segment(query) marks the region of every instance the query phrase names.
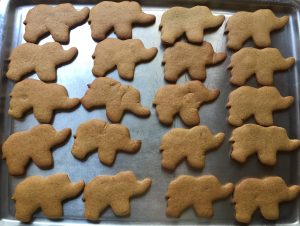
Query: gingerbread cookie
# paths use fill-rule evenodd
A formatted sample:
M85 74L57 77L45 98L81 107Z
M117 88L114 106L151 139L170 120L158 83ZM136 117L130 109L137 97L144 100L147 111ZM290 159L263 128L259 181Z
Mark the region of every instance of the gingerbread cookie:
M58 173L60 174L54 174L47 177L37 176L32 176L27 178L20 183L16 187L15 192L12 198L16 203L16 219L22 222L27 223L31 221L33 215L37 210L41 208L44 215L51 219L60 219L63 215L63 208L62 203L69 199L75 198L77 196L81 193L84 187L84 183L82 180L76 183L71 183L71 182L67 174Z
M146 117L150 115L150 110L142 106L140 102L140 95L139 91L131 86L127 85L123 85L119 82L110 78L104 77L96 78L92 83L88 85L89 88L82 99L82 105L87 109L91 109L97 107L106 107L106 114L108 119L114 123L120 122L126 110L134 114L142 117Z
M273 118L272 114L274 110L275 111L286 109L293 104L294 98L291 96L282 97L279 92L277 88L265 86L260 88L255 88L248 86L243 86L238 88L230 93L227 105L225 106L229 108L229 113L228 122L235 126L241 126L245 120L249 118L253 115L257 123L263 126L271 126L273 123Z
M300 186L295 185L288 187L282 178L273 176L274 177L267 177L262 179L254 178L248 178L243 180L236 185L233 195L233 203L234 203L236 212L235 217L237 221L244 223L250 223L252 216L256 209L260 209L260 211L264 218L268 220L277 220L279 217L279 204L283 202L291 201L297 197L300 191Z
M231 64L227 68L231 70L231 77L230 82L235 85L239 86L244 85L251 76L255 75L258 83L262 85L273 85L273 75L275 71L281 71L289 69L295 62L295 58L291 57L285 59L281 54L279 50L275 48L256 49L254 48L243 48L231 56Z
M225 32L228 33L228 38L227 47L236 50L240 49L246 41L250 38L252 38L256 46L260 48L267 47L271 45L270 32L276 30L283 28L287 23L289 19L288 15L280 18L276 17L273 12L269 9L261 9L254 12L247 12L243 11L235 13L233 16L229 17L226 25Z
M172 82L176 82L179 77L187 70L192 80L204 80L206 77L206 65L213 65L223 61L226 57L226 53L215 53L211 44L204 41L201 46L191 44L184 42L178 42L172 47L166 49L164 53L163 61L164 67L164 77L167 81Z
M139 182L132 171L124 171L112 176L99 176L95 177L92 181L87 184L84 190L83 196L83 200L85 203L85 211L84 215L86 219L94 221L99 220L99 217L106 208L111 207L113 212L117 216L128 216L130 213L130 199L133 197L138 196L143 194L150 188L151 184L151 179L147 178Z
M213 215L213 202L217 200L226 198L233 192L234 186L231 182L224 185L222 185L218 179L212 175L208 175L197 177L183 175L178 177L170 183L166 195L167 203L167 207L166 212L167 216L176 218L180 217L184 210L192 206L199 217L207 218L211 218Z
M218 27L222 24L225 18L224 15L214 16L208 7L204 6L196 6L192 8L177 7L173 7L166 11L162 16L160 25L161 33L161 41L167 44L172 44L181 36L185 33L188 41L195 43L201 43L203 40L203 34L205 29Z
M294 139L295 140L290 140L285 129L280 127L273 126L267 127L260 126L255 124L246 124L233 130L230 140L233 143L231 157L235 160L242 163L246 161L248 157L256 153L260 162L266 165L275 165L277 161L276 155L278 151L292 151L300 147L300 140Z
M41 4L36 6L28 12L24 24L26 25L25 30L24 39L28 42L37 43L40 38L50 33L55 41L62 43L69 43L69 34L71 29L84 22L87 18L89 14L89 8L86 7L79 11L74 8L72 4L68 3L64 3L53 7L48 5Z
M132 39L132 25L147 25L155 22L155 16L143 12L138 2L132 1L113 2L111 1L102 1L92 8L90 12L89 19L89 23L91 27L93 39L99 41L104 39L109 31L113 29L119 39Z
M203 103L215 100L219 94L219 90L210 90L205 87L200 81L191 81L184 84L171 85L167 85L159 89L156 94L153 103L156 107L156 111L160 122L166 125L171 125L173 121L175 115L179 113L179 115L183 122L188 126L194 126L200 123L200 118L198 112L198 110Z
M16 83L10 95L11 98L8 113L11 116L17 119L19 119L23 117L25 113L26 113L33 109L33 113L37 120L41 123L50 123L52 119L55 110L69 110L75 107L80 103L80 99L76 98L69 98L67 91L65 87L54 83L48 84L38 80L31 79L27 79L17 83Z
M130 80L133 79L135 67L137 63L149 61L153 59L157 53L157 48L146 49L143 44L141 40L137 39L122 40L109 38L97 44L95 51L93 55L94 61L93 74L100 77L104 76L107 72L117 67L118 72L121 78Z
M51 149L56 146L63 143L69 137L71 133L71 129L67 128L57 132L53 126L48 124L42 124L44 125L39 125L27 131L17 132L11 135L4 143L2 147L3 159L6 159L6 161L9 173L14 176L19 176L25 174L27 166L30 160L31 160L39 167L43 169L50 168L53 164L53 159Z
M199 126L201 125L188 129L178 128L172 129L163 136L160 148L162 152L162 161L161 163L163 167L169 170L174 170L181 161L186 158L188 164L192 167L199 169L203 168L205 164L205 152L218 147L224 140L224 133L220 133L213 135L207 126Z
M26 43L19 46L14 49L9 59L10 61L6 75L10 79L15 81L19 81L26 75L32 72L36 72L40 80L46 82L50 82L55 81L57 76L56 71L57 66L67 63L71 61L76 57L77 53L77 49L74 47L68 50L64 50L60 44L56 42L51 42L40 46L35 44L30 43Z

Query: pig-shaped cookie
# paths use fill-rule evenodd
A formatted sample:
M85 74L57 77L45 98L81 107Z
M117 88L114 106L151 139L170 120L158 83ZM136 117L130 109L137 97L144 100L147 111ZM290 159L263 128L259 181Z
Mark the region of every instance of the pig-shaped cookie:
M199 217L208 218L213 217L213 202L217 200L226 198L233 192L234 186L231 182L224 185L221 184L219 180L215 176L211 175L207 175L199 177L195 177L186 175L183 175L178 177L170 183L166 195L167 203L167 207L166 212L167 216L177 218L181 216L182 212L192 206Z
M274 176L272 177L267 177L262 179L254 178L248 178L243 180L236 185L234 190L232 202L234 203L236 212L235 217L237 221L247 224L251 222L252 216L255 211L259 209L264 218L268 220L277 220L279 217L279 204L283 202L291 201L297 197L300 191L300 186L295 185L288 187L282 178Z
M162 159L161 163L163 167L169 170L174 170L181 161L186 158L188 164L192 167L199 169L203 168L205 164L205 152L218 147L224 140L224 133L220 133L213 135L207 126L199 126L194 127L190 129L178 128L172 129L163 136L161 144L160 149L162 153Z
M69 199L75 198L77 196L81 193L84 187L84 183L82 180L76 183L71 183L71 182L67 174L54 174L47 177L37 176L32 176L27 178L20 183L16 187L15 192L12 198L16 203L16 219L22 222L27 223L31 221L33 215L37 210L41 208L42 212L50 219L60 219L63 215L63 208L62 203Z
M140 95L139 91L131 86L127 85L123 85L119 82L110 78L106 77L102 77L95 79L92 83L88 85L89 88L85 94L81 101L83 106L87 109L91 109L97 107L106 107L106 113L107 117L111 122L116 123L120 122L126 110L134 114L142 117L146 117L150 115L150 111L146 108L141 105L140 100Z
M53 164L53 159L51 151L52 148L64 142L68 138L71 133L71 129L67 128L57 132L53 126L48 124L44 124L42 125L38 125L27 131L17 132L13 134L3 143L2 150L3 155L2 158L5 159L7 164L10 175L17 176L23 175L26 171L27 166L31 159L38 167L43 169L50 168Z
M151 179L147 178L139 182L132 171L124 171L112 176L97 176L90 182L86 186L83 193L83 200L85 203L85 211L84 215L86 219L93 221L98 220L104 210L110 207L116 216L129 216L131 209L130 204L130 200L132 197L139 196L143 194L150 188L151 184Z
M39 78L39 79L45 82L52 82L56 80L57 76L56 72L56 68L60 65L65 64L71 61L76 57L77 53L77 48L73 47L68 50L64 50L60 44L56 42L50 42L40 46L35 44L30 43L26 43L22 44L14 49L9 59L10 61L6 75L10 79L15 81L19 81L26 75L35 71Z
M134 76L134 72L136 64L139 63L149 61L154 58L157 52L157 48L146 49L143 44L141 40L137 39L122 40L116 39L108 38L97 44L95 51L93 55L94 61L94 66L92 71L95 76L100 77L104 76L107 72L117 67L118 73L123 79L132 80Z
M217 98L219 94L219 90L210 90L205 87L200 81L191 81L184 84L168 85L159 89L156 94L153 103L156 107L156 111L160 122L166 125L171 125L174 119L174 116L179 113L179 115L183 122L188 126L194 126L200 123L200 118L198 112L198 110L203 103L206 102L212 101Z
M38 80L30 79L26 79L22 81L17 83L16 83L10 95L11 98L8 113L11 116L17 119L19 119L23 117L25 113L26 113L33 109L33 113L37 120L41 123L50 123L52 119L55 110L69 110L75 107L80 103L80 99L76 98L69 98L67 91L65 87L54 83L48 84Z
M275 48L256 49L254 48L243 48L232 55L230 64L227 68L231 70L231 77L230 82L235 85L239 86L244 85L251 76L255 75L258 83L265 86L273 84L273 76L275 71L281 71L289 69L295 62L295 58L291 57L285 59L281 54L279 50Z
M282 97L279 92L277 88L265 86L260 88L255 88L248 86L243 86L236 89L229 94L228 102L226 106L229 108L228 122L235 126L241 126L245 120L249 118L253 115L257 123L263 126L271 126L273 123L273 111L281 110L286 109L293 103L294 99L292 96Z

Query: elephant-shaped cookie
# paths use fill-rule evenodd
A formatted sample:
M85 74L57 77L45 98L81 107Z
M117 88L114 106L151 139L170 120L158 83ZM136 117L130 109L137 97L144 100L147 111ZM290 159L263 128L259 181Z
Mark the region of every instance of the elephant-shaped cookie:
M112 176L98 176L88 183L85 188L83 194L83 200L85 203L85 211L84 215L86 219L94 221L98 220L103 211L109 207L111 207L113 212L117 216L129 216L131 209L130 204L130 200L132 197L139 196L143 194L150 188L151 184L151 179L147 178L139 182L132 171L124 171Z
M166 194L167 204L166 212L167 216L176 218L180 217L184 210L188 209L189 207L193 207L196 213L200 217L207 218L211 218L213 215L213 202L217 200L226 198L233 192L234 186L231 182L224 185L221 184L219 180L215 176L211 175L207 175L199 177L195 177L186 175L183 175L178 177L170 183Z
M191 81L184 84L168 85L159 89L156 94L153 103L156 107L156 111L160 122L166 125L171 125L173 121L175 115L179 113L179 115L183 122L188 126L194 126L200 123L200 118L198 112L198 110L203 103L206 102L212 101L217 98L219 94L219 90L210 90L205 87L200 81Z
M235 215L236 220L243 223L250 223L252 216L256 209L260 209L260 211L264 218L268 220L277 220L279 217L279 204L283 202L290 201L296 198L300 191L300 186L296 185L291 186L287 186L283 179L274 175L273 177L267 177L262 179L256 178L248 178L243 180L236 185L234 190L232 202L234 203L236 212Z
M204 80L206 77L206 65L213 65L223 61L226 57L226 53L215 53L211 44L204 41L201 46L191 44L184 42L178 42L172 47L167 48L164 53L163 61L164 67L164 77L167 81L172 82L176 82L179 77L186 71L188 71L190 78L196 80Z
M263 126L271 126L273 123L273 117L272 113L275 111L286 109L293 104L294 98L291 96L282 97L279 92L277 88L265 86L260 88L255 88L248 86L243 86L236 89L229 94L228 102L226 106L229 108L228 122L235 126L241 126L245 120L253 115L257 123Z
M64 3L53 7L48 5L41 4L36 6L29 11L24 22L25 26L25 31L24 38L27 42L36 43L38 42L40 38L50 33L55 41L65 44L69 42L69 34L71 29L84 22L87 18L89 14L89 8L86 7L79 11L74 8L72 4L68 3Z
M33 215L40 207L44 215L51 219L60 219L63 215L63 208L62 203L69 199L75 198L77 196L81 193L84 187L84 183L82 180L76 183L71 183L71 182L67 174L58 173L60 174L54 174L47 177L37 176L32 176L27 178L21 182L17 185L12 199L16 202L16 219L22 222L27 223L31 221Z
M201 125L188 129L178 128L172 129L163 136L161 144L160 149L162 153L162 159L161 163L163 167L169 170L174 170L181 161L186 158L188 164L192 167L199 169L203 168L205 164L205 152L218 147L224 140L224 133L220 133L213 135L207 126L199 126Z
M270 31L277 30L283 28L287 23L289 19L288 15L280 18L276 17L273 12L269 9L259 9L258 11L252 12L241 11L236 13L228 19L225 30L226 33L228 33L228 38L227 47L235 50L239 50L248 39L252 38L254 42L257 47L262 48L270 46L271 44Z
M32 72L36 72L40 80L47 82L52 82L56 80L57 76L56 72L56 68L60 65L65 64L71 61L76 57L77 53L77 48L73 47L68 50L64 50L60 44L56 42L51 42L40 46L35 44L29 43L25 43L17 47L13 50L11 55L9 59L10 61L6 75L10 79L15 81L19 81L26 75Z
M72 149L72 153L75 157L79 159L83 159L91 152L98 149L98 156L100 161L104 164L108 165L112 165L116 157L117 152L121 151L128 153L133 153L137 152L140 148L141 144L141 140L130 140L130 133L128 128L120 124L111 124L97 119L93 119L81 124L78 128L75 135L75 140Z
M225 18L224 15L214 16L208 7L204 6L196 6L191 8L177 7L173 7L166 11L162 16L160 25L161 33L161 41L167 44L172 44L181 36L185 33L188 41L199 44L203 41L203 37L204 29L210 28L214 28L220 26L223 22Z
M135 67L137 63L149 61L154 58L157 53L157 48L146 49L143 44L141 40L137 39L122 40L116 39L108 38L97 44L95 51L93 55L94 61L94 66L92 71L95 76L100 77L104 76L107 72L117 67L118 72L120 76L124 79L131 80L134 76Z
M22 81L17 83L16 83L10 95L11 98L8 113L11 116L17 119L19 119L23 117L25 113L26 113L33 109L33 113L37 120L41 123L50 123L52 119L55 110L68 110L73 108L80 104L80 99L76 98L69 98L67 91L65 87L54 83L48 84L38 80L30 79L26 79Z
M279 50L275 48L256 49L254 48L243 48L232 55L230 64L227 68L231 70L231 77L230 82L235 85L239 86L244 85L251 76L255 75L258 83L265 86L273 84L273 76L275 71L281 71L289 69L295 62L295 58L291 57L285 59L281 54Z
M233 143L232 148L231 157L235 160L242 163L246 161L248 157L256 153L260 162L266 165L275 165L277 161L276 155L278 151L292 151L300 147L300 140L294 139L295 140L290 140L285 129L280 127L273 126L267 127L260 126L255 124L246 124L233 130L230 140Z
M106 77L102 77L95 79L92 83L88 85L89 89L85 94L81 101L83 106L87 109L91 109L95 107L106 107L106 113L107 117L111 122L116 123L120 122L126 110L134 114L142 117L146 117L150 115L150 111L146 108L141 105L140 100L140 94L138 90L131 86L127 85L123 85L119 82L110 78Z
M5 159L7 164L9 173L14 176L18 176L23 175L26 171L27 166L31 159L38 167L43 169L50 168L53 164L53 159L51 151L52 148L64 142L68 138L71 133L71 129L67 128L57 132L53 126L48 124L44 124L42 125L38 125L27 131L17 132L13 134L3 143L2 150L3 155L2 158Z
M113 29L119 39L128 39L132 38L132 25L146 25L155 22L155 15L147 14L142 11L141 7L138 2L132 1L124 1L118 2L106 1L102 1L92 8L90 12L89 19L89 23L91 27L92 32L92 36L94 40L100 41L104 39L109 31Z

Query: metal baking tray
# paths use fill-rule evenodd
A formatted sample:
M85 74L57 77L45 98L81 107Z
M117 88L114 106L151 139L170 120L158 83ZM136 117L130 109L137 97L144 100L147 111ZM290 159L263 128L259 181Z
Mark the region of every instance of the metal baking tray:
M234 13L242 10L253 11L260 8L270 8L279 16L286 15L290 17L289 23L282 30L272 33L272 46L280 49L284 57L293 56L297 59L295 66L289 70L275 75L275 83L282 95L291 95L295 97L295 104L286 111L275 113L274 117L276 125L286 128L291 138L300 138L299 82L300 76L299 59L300 48L299 31L299 21L300 5L298 1L288 0L254 0L244 1L226 0L140 0L145 12L156 15L156 23L148 27L134 27L132 37L141 39L147 48L152 47L157 47L159 51L155 59L149 63L137 65L133 82L120 79L116 71L111 72L109 76L123 83L127 83L139 89L141 93L142 104L151 109L151 117L144 119L127 113L121 122L130 129L132 138L142 140L142 149L135 155L119 154L114 165L110 167L100 164L96 153L92 155L85 161L79 161L72 156L70 151L73 143L73 137L64 145L58 148L53 152L54 160L54 167L49 170L41 170L31 163L28 169L26 177L32 175L48 175L60 172L68 173L72 181L83 179L86 183L96 176L106 174L111 175L124 170L133 170L139 179L149 177L153 179L152 187L146 195L132 200L131 205L131 216L127 218L116 218L110 209L103 214L100 223L105 224L118 224L127 225L134 224L163 225L167 224L186 225L196 224L205 225L232 225L237 223L234 219L234 210L230 198L214 203L214 217L210 219L202 219L196 216L193 210L189 208L178 220L166 217L165 212L166 204L165 195L169 182L178 176L185 174L197 176L208 174L216 175L222 182L236 182L246 177L262 177L272 175L282 176L288 184L300 184L300 172L298 166L300 162L300 153L296 151L291 153L278 155L278 164L274 167L266 167L260 164L255 156L242 165L230 159L230 153L231 147L228 141L233 128L226 121L227 111L225 107L229 93L236 87L229 84L229 73L226 69L232 52L226 48L226 36L224 32L225 23L219 28L205 33L204 39L212 44L216 52L227 52L228 56L224 63L208 68L208 75L205 84L210 88L219 88L221 93L217 100L200 108L201 124L206 125L214 132L226 132L226 138L221 147L206 155L206 167L202 170L194 170L188 167L184 161L173 173L161 169L159 148L162 135L171 129L159 123L152 102L156 90L166 84L163 77L163 67L161 63L165 47L161 43L160 38L159 25L163 12L173 6L191 7L197 5L205 5L212 9L214 14L221 14L226 16L226 20ZM13 86L12 82L7 80L5 76L7 69L9 55L12 49L23 42L24 25L22 23L28 10L38 3L57 4L66 2L62 0L0 0L0 71L1 75L0 86L0 134L2 142L13 132L29 129L38 124L33 115L29 114L21 121L13 120L7 113L9 101L9 94ZM87 84L92 82L95 78L91 71L93 64L92 55L96 44L91 37L90 26L86 23L71 31L71 41L65 48L73 46L78 47L79 53L75 61L58 69L58 76L57 83L64 85L68 90L70 97L82 97L87 89ZM15 207L11 197L16 185L25 177L13 177L8 175L5 163L0 161L0 225L21 225L14 217ZM98 109L88 112L81 106L70 112L60 112L56 114L53 124L56 129L71 128L74 135L79 124L93 118L106 120L105 109ZM40 212L35 215L33 225L82 225L91 223L83 219L84 205L79 197L64 204L64 219L57 221L50 221ZM280 220L275 222L279 225L299 225L300 208L300 199L288 203L282 204L280 208ZM79 8L86 6L91 7L99 2L94 0L69 1ZM263 225L276 223L263 220L258 211L254 215L252 223ZM185 127L177 117L171 127ZM177 82L182 83L188 80L187 74ZM253 78L247 83L256 87L256 83ZM52 41L51 37L42 40L41 43ZM250 40L245 46L254 46ZM116 37L113 33L109 37ZM30 77L37 78L36 74Z

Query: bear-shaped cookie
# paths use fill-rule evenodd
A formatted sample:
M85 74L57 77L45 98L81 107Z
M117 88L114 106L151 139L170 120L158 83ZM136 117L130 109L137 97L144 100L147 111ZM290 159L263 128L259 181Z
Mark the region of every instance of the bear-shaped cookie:
M274 176L261 179L257 178L247 178L243 180L236 184L234 192L232 201L235 207L235 219L239 222L247 224L251 222L252 216L255 211L259 209L264 218L268 220L277 220L279 217L279 204L283 202L291 201L297 197L300 191L300 186L296 185L291 186L287 186L284 180L281 177Z
M63 143L71 134L71 130L67 128L57 132L53 126L48 124L44 124L42 125L38 125L27 131L17 132L9 136L7 140L3 143L2 148L2 158L6 160L7 165L9 173L14 176L19 176L25 174L28 163L32 160L37 166L43 169L50 168L53 164L53 159L51 149L56 146Z
M273 125L273 117L272 113L275 111L286 109L293 104L294 98L291 96L282 97L279 92L277 88L273 87L265 86L260 88L256 88L248 86L243 86L236 89L229 94L228 102L226 106L229 110L228 122L232 125L237 126L241 126L245 120L249 118L253 115L257 123L263 126L269 126Z
M141 40L137 39L122 40L116 39L108 38L97 44L95 51L93 55L94 61L94 66L92 71L95 76L100 77L104 76L108 71L110 71L116 67L121 78L129 80L132 80L134 76L135 67L137 63L149 61L154 58L157 53L157 48L146 49L143 44Z
M36 6L30 10L28 12L24 22L25 26L25 31L24 38L27 42L36 43L44 36L50 33L55 41L65 44L69 42L69 34L71 29L84 22L85 22L89 14L89 8L86 7L78 11L69 3L65 3L53 7L48 5L42 4Z
M76 183L71 183L71 182L67 174L60 173L58 174L54 174L47 177L37 176L32 176L25 179L17 185L14 194L12 198L16 204L16 213L15 217L22 222L27 223L31 221L34 213L40 208L45 216L46 215L49 219L60 219L63 215L63 208L62 203L69 199L75 198L77 196L81 193L84 187L84 183L82 180Z
M22 118L28 111L33 110L34 117L41 123L50 123L52 119L55 110L69 110L75 107L80 103L80 99L76 98L69 98L68 93L65 87L54 83L48 84L38 80L30 79L26 79L22 81L15 84L10 95L11 100L10 101L8 113L11 116L17 119Z
M83 194L83 200L85 203L85 211L84 215L86 219L93 221L97 221L101 215L103 211L109 207L111 207L113 212L116 216L129 216L131 209L130 204L130 200L132 197L139 196L143 194L150 188L151 184L151 179L147 178L143 180L138 181L133 172L129 171L124 171L112 176L108 176L108 175L96 177L86 185Z

